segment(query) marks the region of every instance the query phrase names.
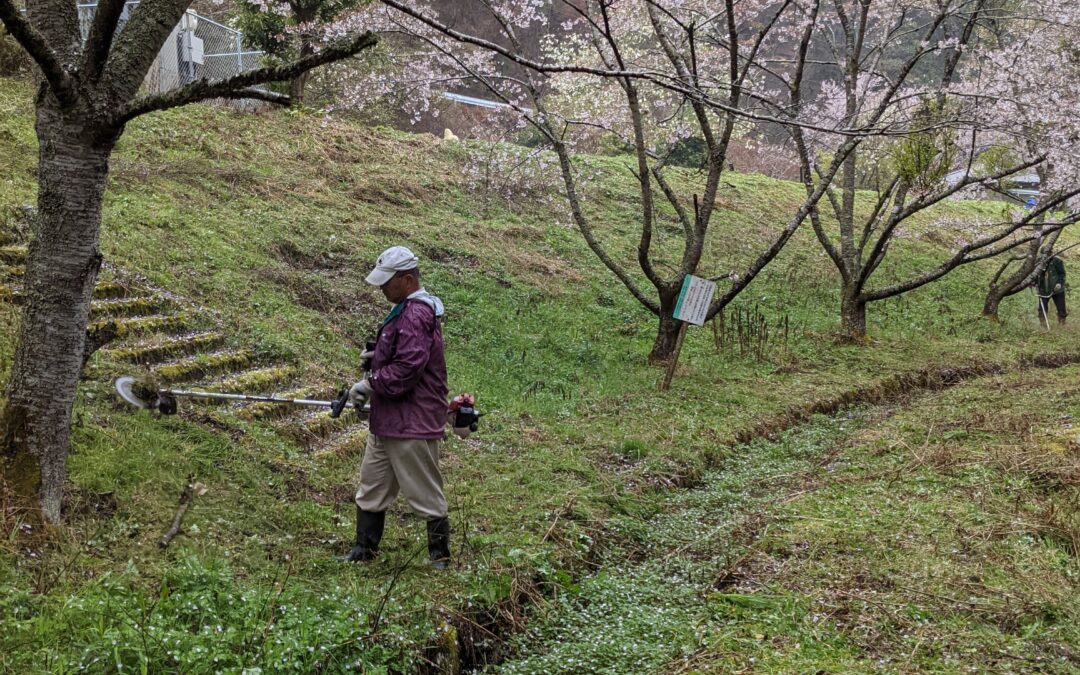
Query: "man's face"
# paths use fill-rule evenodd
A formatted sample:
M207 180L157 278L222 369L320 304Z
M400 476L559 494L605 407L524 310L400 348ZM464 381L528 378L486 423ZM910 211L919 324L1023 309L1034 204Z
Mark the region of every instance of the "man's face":
M409 288L412 276L403 274L397 274L380 287L381 290L388 301L394 304L398 304L406 299L410 292Z

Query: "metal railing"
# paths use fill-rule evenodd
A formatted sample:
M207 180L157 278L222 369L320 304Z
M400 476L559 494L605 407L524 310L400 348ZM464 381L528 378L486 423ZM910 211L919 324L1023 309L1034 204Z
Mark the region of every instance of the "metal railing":
M163 92L197 80L219 81L261 66L263 52L244 49L241 32L188 10L169 35L143 82L147 92ZM78 4L80 28L84 40L88 38L97 3ZM138 2L127 2L116 29L121 31Z

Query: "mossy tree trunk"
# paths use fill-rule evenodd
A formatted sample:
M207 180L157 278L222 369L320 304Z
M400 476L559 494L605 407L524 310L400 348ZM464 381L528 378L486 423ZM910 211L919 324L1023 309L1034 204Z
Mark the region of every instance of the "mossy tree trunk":
M81 369L92 293L102 260L98 245L102 198L108 171L108 158L118 132L95 125L83 107L63 110L53 96L44 93L38 104L36 128L39 141L38 210L25 273L25 300L17 348L7 390L7 401L3 421L4 436L3 452L9 463L4 473L16 495L30 502L37 496L46 519L55 522L59 520L69 441L69 430L78 379Z

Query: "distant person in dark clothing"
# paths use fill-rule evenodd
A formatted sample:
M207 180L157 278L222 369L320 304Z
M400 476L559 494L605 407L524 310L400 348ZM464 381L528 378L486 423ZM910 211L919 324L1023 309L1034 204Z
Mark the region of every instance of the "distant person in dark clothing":
M1047 263L1037 280L1037 289L1039 297L1039 303L1038 308L1040 321L1048 322L1048 299L1052 298L1056 308L1058 321L1061 325L1065 323L1067 315L1065 298L1066 282L1066 274L1063 261L1057 256L1053 256Z

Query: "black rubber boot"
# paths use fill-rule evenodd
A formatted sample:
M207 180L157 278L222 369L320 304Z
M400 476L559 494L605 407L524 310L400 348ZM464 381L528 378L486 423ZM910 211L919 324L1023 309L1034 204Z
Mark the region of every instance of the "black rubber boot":
M428 545L430 564L434 569L443 570L449 566L450 558L450 523L447 517L427 520Z
M355 543L349 553L345 556L345 560L350 562L363 561L370 561L374 559L378 551L378 547L383 534L385 522L385 512L368 512L357 507L356 538Z

